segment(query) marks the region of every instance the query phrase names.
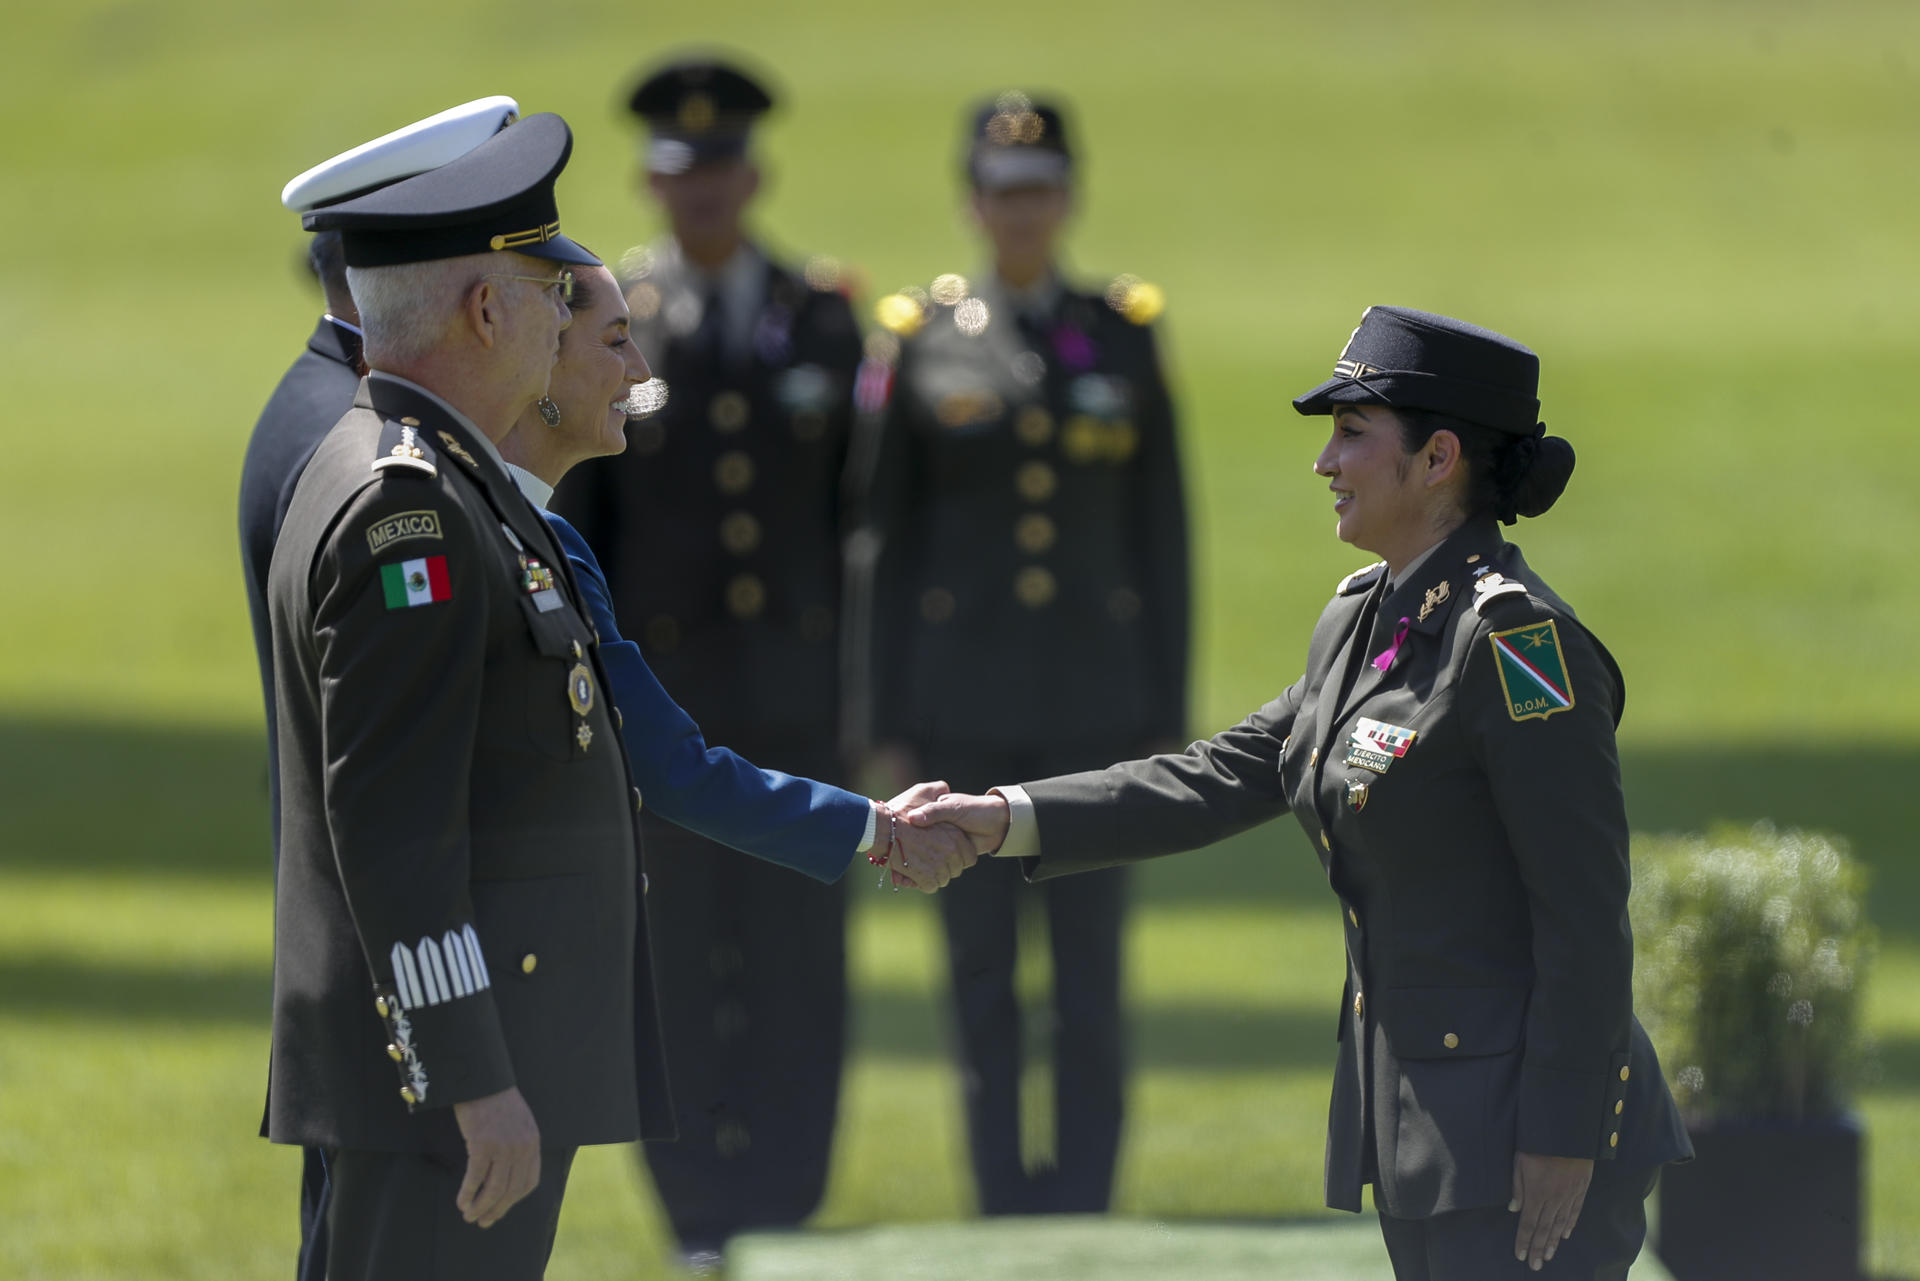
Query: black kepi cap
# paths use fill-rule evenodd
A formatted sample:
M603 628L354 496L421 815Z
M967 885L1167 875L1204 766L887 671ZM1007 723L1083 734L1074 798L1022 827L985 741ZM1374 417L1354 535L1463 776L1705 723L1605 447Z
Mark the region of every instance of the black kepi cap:
M651 173L682 174L701 164L737 158L745 153L752 124L773 107L773 95L758 81L736 65L713 59L689 59L673 62L646 75L629 95L628 108L646 122L651 139L644 159Z
M1054 104L1037 101L1020 91L1008 91L979 106L972 115L966 166L972 183L991 191L1031 185L1066 186L1073 164L1061 110Z
M1400 307L1369 306L1336 363L1332 378L1292 401L1302 415L1329 414L1335 404L1373 404L1438 412L1513 434L1533 435L1541 408L1537 397L1539 361L1534 351L1498 333L1448 317Z
M572 135L562 117L543 112L506 127L469 152L439 167L354 199L308 211L302 219L306 231L341 231L346 264L351 267L378 267L505 250L560 262L599 266L598 258L561 234L553 186L571 153Z

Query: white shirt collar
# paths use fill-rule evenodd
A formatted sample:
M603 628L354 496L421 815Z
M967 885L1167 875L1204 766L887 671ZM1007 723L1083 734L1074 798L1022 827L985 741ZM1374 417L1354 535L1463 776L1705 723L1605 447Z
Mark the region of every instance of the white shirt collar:
M529 471L514 463L507 463L506 468L510 476L523 493L535 506L543 511L547 508L554 492L554 488Z
M495 445L477 426L471 419L441 396L430 389L401 376L385 371L375 370L370 372L369 377L388 380L421 393L448 413L469 430L482 450L490 457L496 466L504 469L508 466Z

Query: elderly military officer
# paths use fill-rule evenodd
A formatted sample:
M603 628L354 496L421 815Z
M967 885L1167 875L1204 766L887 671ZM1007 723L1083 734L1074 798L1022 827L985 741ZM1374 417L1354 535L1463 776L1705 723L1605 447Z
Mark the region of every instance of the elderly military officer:
M330 1274L350 1278L535 1277L544 1269L574 1148L664 1132L671 1120L646 994L650 980L637 910L636 834L625 757L608 711L593 633L548 526L513 486L492 444L544 390L567 313L568 265L597 261L560 234L552 188L572 145L559 117L536 114L432 172L306 214L308 230L339 230L372 373L302 474L275 550L269 584L282 788L269 1136L331 1151Z
M709 735L767 766L828 781L843 773L837 745L841 512L839 496L860 340L849 306L819 263L799 271L775 260L749 236L743 220L760 178L749 149L753 125L772 105L766 88L738 68L710 60L673 63L642 79L628 105L646 124L645 185L667 215L668 235L623 257L619 269L632 311L634 340L669 391L664 408L634 425L624 454L578 467L554 503L601 557L618 612L653 670ZM795 1225L814 1210L824 1190L835 1113L813 1103L837 1098L844 1041L844 892L807 883L664 823L643 815L656 900L675 904L658 919L655 939L681 1142L644 1151L687 1263L711 1267L727 1237L745 1227Z
M347 283L340 232L324 230L310 237L308 260L324 294L326 309L303 351L281 379L255 425L245 453L239 495L239 524L249 608L265 700L268 736L270 814L277 848L279 814L273 671L266 593L272 550L300 474L326 434L350 408L361 377L361 328ZM300 213L424 172L465 154L519 114L512 98L496 97L460 105L357 147L295 177L282 191L282 204ZM323 1151L310 1148L304 1153L301 1204L301 1276L317 1278L325 1275L324 1233L321 1228L326 1182Z
M993 253L991 266L973 283L953 274L879 304L881 324L861 386L863 414L854 468L865 516L851 575L859 639L872 645L850 717L894 770L977 788L997 779L1083 768L1180 741L1185 728L1188 639L1187 531L1173 412L1151 325L1161 306L1159 290L1127 276L1087 293L1061 279L1055 243L1071 208L1073 156L1058 108L1014 92L982 105L973 117L966 160L973 210ZM1120 870L1026 891L1012 867L987 865L942 895L964 1071L970 1145L980 1207L986 1213L1102 1212L1110 1202L1123 1096L1120 953L1125 884ZM1013 982L1021 914L1044 915L1053 961L1054 1153L1023 1156L1021 1112L1022 1021Z
M1397 1277L1456 1281L1524 1274L1528 1266L1566 1277L1623 1279L1645 1236L1644 1200L1659 1166L1692 1154L1652 1046L1632 1014L1628 838L1614 739L1625 687L1613 658L1496 527L1547 511L1572 473L1573 450L1538 424L1537 357L1519 343L1455 319L1378 306L1367 311L1328 381L1293 402L1302 414L1333 415L1333 433L1314 466L1333 491L1340 538L1385 558L1344 580L1312 633L1304 677L1241 724L1184 752L932 805L922 817L964 817L1005 855L1030 854L1037 878L1198 847L1291 810L1319 850L1345 924L1346 980L1326 1158L1326 1203L1355 1211L1369 1182Z

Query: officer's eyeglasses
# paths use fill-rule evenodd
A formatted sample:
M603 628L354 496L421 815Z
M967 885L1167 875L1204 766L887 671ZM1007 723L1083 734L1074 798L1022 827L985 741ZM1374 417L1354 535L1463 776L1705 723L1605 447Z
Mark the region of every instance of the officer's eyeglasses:
M562 302L571 305L575 281L574 273L569 270L564 270L556 277L540 277L503 273L486 273L483 278L510 279L532 282L548 288L557 288Z

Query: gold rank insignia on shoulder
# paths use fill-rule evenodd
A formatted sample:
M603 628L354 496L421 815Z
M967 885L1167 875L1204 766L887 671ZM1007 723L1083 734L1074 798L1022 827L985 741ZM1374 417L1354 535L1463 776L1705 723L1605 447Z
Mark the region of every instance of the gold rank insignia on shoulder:
M1473 607L1476 613L1483 613L1487 603L1502 596L1517 595L1524 597L1528 591L1523 583L1505 579L1499 572L1488 570L1475 570Z
M398 425L398 440L372 463L372 469L377 473L395 469L416 473L430 478L437 475L437 469L420 444L416 430L418 420L406 419ZM383 433L383 440L393 439L394 424L388 424Z
M1418 621L1426 622L1436 609L1450 598L1450 581L1445 580L1427 591L1417 617Z
M1162 288L1130 274L1123 274L1113 279L1105 292L1105 298L1110 308L1134 325L1148 325L1164 311L1166 299Z
M450 433L443 430L437 433L447 452L471 469L477 469L477 462L469 451Z
M1510 716L1515 721L1546 718L1574 707L1575 701L1555 620L1551 619L1492 634L1489 639L1496 656L1498 674Z

